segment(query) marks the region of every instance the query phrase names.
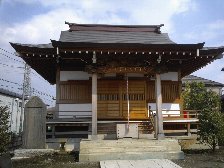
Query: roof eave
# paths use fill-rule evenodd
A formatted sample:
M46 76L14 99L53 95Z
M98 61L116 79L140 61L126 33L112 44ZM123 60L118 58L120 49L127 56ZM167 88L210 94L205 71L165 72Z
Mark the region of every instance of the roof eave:
M100 43L82 42L65 42L61 41L51 40L53 47L57 48L71 48L75 49L84 48L88 48L106 50L111 49L115 50L116 49L124 49L128 48L130 50L137 50L135 49L142 50L146 50L144 49L151 50L156 49L173 50L177 50L175 51L182 50L189 51L193 50L202 49L204 45L204 43L190 44L152 44L134 43Z

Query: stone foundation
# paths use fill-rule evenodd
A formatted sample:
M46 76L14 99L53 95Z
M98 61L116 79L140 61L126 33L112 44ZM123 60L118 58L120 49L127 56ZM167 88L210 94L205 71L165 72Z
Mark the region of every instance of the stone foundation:
M80 148L79 161L82 162L91 161L114 160L129 160L154 159L184 159L184 154L181 150L181 148L177 140L172 140L168 139L162 140L158 140L136 139L120 139L118 140L97 140L93 141L89 140L82 140L80 143Z

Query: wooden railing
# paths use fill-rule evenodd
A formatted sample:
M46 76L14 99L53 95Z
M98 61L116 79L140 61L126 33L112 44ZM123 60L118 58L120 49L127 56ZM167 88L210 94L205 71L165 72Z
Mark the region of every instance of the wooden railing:
M198 117L200 115L200 111L198 110L184 110L183 113L180 113L178 114L174 112L179 112L179 110L168 110L166 111L170 113L164 114L163 113L164 131L166 133L187 133L188 137L189 136L194 132L194 133L197 132L197 126L199 122ZM194 126L193 128L191 127Z

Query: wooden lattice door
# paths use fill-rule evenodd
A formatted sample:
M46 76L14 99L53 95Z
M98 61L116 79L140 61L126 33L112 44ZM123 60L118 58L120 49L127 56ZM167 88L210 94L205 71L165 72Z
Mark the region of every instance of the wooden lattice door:
M114 119L127 119L128 115L127 94L127 89L126 80L102 80L98 82L98 118L101 119L107 118ZM133 80L129 80L129 89L130 119L143 119L147 118L146 92L146 83L145 81Z

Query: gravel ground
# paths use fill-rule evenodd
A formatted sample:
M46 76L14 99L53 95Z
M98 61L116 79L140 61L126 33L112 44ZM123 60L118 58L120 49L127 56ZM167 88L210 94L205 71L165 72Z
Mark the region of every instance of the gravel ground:
M199 151L185 151L185 159L183 160L174 160L172 161L179 165L183 168L224 168L224 148L221 148L214 153L209 150Z
M20 160L13 160L13 167L16 168L100 168L99 162L94 162L86 163L76 162L77 160L77 154L70 155L65 153L62 153L58 154L44 155L32 158ZM185 159L183 160L173 160L174 162L184 168L224 168L224 148L222 148L213 153L210 151L192 151L194 150L189 151L185 151Z
M27 159L19 160L13 160L13 168L100 168L100 166L98 162L84 163L76 162L76 158L75 155L70 155L66 153L61 153L63 154L59 154L45 155L39 156Z
M55 153L59 152L59 151L51 149L16 149L14 152L14 158L19 157L31 157L45 155L51 155Z

